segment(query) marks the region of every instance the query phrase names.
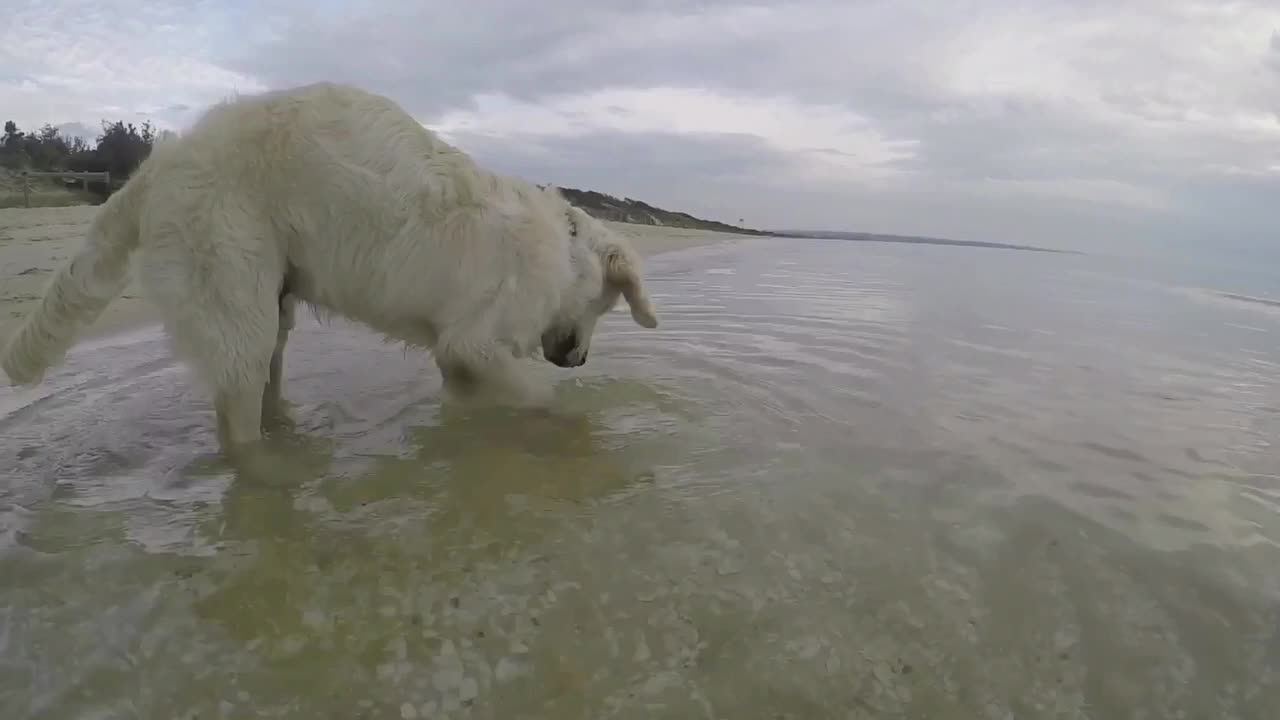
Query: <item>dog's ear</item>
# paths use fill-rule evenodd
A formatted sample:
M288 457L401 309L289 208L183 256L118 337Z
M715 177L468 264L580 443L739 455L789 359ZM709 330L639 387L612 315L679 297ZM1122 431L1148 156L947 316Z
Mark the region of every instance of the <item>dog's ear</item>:
M651 329L659 326L656 312L643 284L638 256L627 246L611 241L602 248L601 255L607 282L620 291L628 304L633 318L637 324Z

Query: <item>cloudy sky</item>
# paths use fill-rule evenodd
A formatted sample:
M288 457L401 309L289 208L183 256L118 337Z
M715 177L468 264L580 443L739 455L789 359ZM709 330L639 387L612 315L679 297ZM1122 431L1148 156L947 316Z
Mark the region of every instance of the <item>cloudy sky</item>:
M354 82L394 97L422 121L494 168L557 184L586 187L753 226L859 229L1005 241L1094 246L1166 238L1205 243L1280 243L1280 0L458 0L226 0L15 0L8 0L0 30L0 115L26 126L143 118L179 130L200 108L228 94L327 79Z

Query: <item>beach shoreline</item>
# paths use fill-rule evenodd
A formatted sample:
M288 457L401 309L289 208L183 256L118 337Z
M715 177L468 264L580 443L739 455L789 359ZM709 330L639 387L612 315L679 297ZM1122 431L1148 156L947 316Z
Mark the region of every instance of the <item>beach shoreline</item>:
M37 305L54 270L78 248L84 237L97 206L79 206L0 209L0 344L6 341L28 312ZM675 251L754 237L715 231L644 225L608 221L604 223L627 237L642 256L648 257ZM156 312L143 296L134 279L129 285L106 309L97 321L83 331L79 340L99 339L128 332L156 322Z

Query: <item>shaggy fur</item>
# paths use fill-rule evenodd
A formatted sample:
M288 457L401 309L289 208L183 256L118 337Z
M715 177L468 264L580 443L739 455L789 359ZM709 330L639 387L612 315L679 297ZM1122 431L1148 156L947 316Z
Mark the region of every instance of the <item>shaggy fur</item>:
M530 397L538 391L523 380L515 361L541 350L548 361L567 368L585 363L596 320L624 296L637 323L652 328L658 321L641 279L639 259L624 239L567 202L558 191L489 172L426 129L389 99L347 86L325 83L231 100L214 107L182 138L160 143L127 184L99 208L82 249L56 273L42 302L7 343L0 364L14 384L34 384L65 355L77 336L127 284L131 253L140 251L140 284L159 311L176 353L195 369L212 391L223 448L255 442L274 420L287 420L281 396L283 355L298 299L325 313L358 321L395 340L431 350L449 389L462 393L487 389Z

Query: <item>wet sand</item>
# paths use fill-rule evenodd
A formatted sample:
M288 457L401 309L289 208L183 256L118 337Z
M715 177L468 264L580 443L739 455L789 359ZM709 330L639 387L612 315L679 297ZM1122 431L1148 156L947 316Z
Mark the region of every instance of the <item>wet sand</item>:
M66 207L18 209L0 209L0 342L7 338L30 309L37 304L54 270L80 246L96 209L95 205ZM708 231L606 222L627 237L644 256L739 239L745 236ZM155 313L134 281L106 310L95 324L85 332L84 339L102 337L137 328L156 321Z

